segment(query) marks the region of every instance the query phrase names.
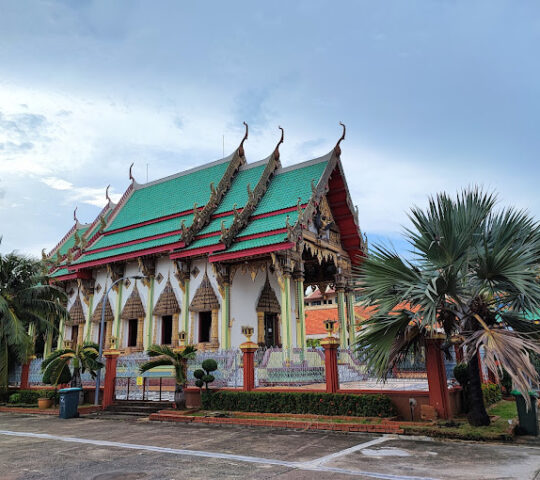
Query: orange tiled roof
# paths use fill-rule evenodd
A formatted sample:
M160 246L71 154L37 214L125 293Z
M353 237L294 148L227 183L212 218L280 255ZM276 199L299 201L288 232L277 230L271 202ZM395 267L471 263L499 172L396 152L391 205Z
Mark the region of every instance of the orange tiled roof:
M306 331L306 335L323 335L327 333L324 327L324 321L329 319L338 321L338 310L336 305L327 305L322 308L308 309L305 310ZM374 307L355 306L354 308L357 320L365 320L370 316L374 309ZM338 329L338 324L336 323L335 328L337 332Z

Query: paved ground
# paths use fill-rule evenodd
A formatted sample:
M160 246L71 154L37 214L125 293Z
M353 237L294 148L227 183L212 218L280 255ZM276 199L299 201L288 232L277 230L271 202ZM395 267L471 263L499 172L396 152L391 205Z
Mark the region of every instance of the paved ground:
M433 441L426 439L358 434L344 434L198 425L137 422L85 418L69 420L41 416L5 414L0 413L0 480L37 479L102 480L175 479L270 479L370 479L375 478L392 480L405 479L540 479L540 445L512 445Z

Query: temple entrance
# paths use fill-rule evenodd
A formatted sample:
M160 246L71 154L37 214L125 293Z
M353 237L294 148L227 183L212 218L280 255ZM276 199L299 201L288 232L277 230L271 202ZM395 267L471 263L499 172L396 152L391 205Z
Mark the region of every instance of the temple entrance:
M272 313L264 313L264 342L266 347L272 347L277 345L277 315Z

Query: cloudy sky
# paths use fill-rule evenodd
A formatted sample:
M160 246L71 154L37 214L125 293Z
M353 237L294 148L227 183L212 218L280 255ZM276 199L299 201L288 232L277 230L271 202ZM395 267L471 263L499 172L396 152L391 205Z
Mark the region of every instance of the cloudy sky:
M139 182L158 178L222 157L224 136L225 153L231 153L242 137L244 119L251 127L246 149L248 162L268 156L279 136L278 124L286 128L281 160L286 165L319 156L330 150L340 136L339 120L348 125L342 156L354 202L359 206L361 226L372 242L383 240L404 248L399 236L410 204L425 204L427 195L443 190L452 192L474 183L499 191L501 204L514 204L540 216L538 189L540 182L540 6L539 2L463 1L280 1L184 2L180 1L0 0L0 234L3 238L0 250L36 254L55 245L72 225L75 205L81 222L92 221L104 204L107 184L118 198L128 185L128 166L135 161L134 174Z

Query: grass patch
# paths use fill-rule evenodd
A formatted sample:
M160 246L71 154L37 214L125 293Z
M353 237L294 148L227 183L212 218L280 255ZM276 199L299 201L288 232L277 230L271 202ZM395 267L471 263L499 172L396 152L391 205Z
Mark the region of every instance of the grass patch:
M486 427L476 427L469 425L465 417L458 417L451 421L440 421L433 425L425 426L411 426L403 425L406 434L420 434L432 436L470 440L482 440L487 441L491 440L508 441L513 440L513 434L511 431L511 426L508 421L517 417L517 411L515 402L502 400L488 409L490 415L500 417Z

